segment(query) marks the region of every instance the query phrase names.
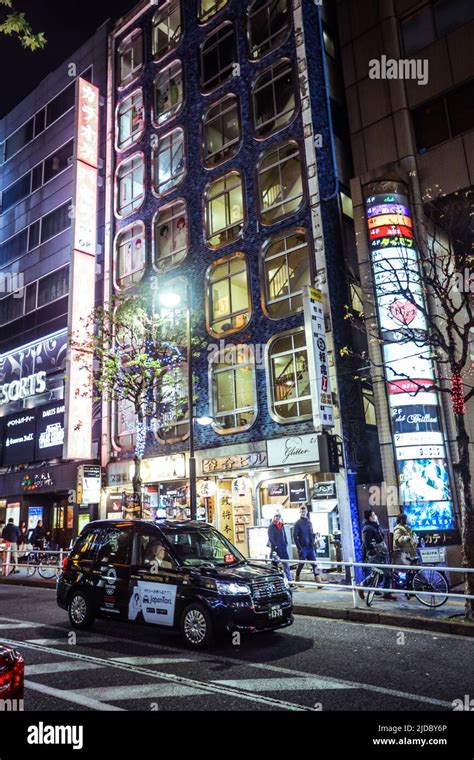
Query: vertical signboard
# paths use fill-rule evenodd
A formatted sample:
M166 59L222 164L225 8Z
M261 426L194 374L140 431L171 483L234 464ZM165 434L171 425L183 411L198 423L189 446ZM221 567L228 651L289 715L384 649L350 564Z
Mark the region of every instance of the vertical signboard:
M455 527L445 444L442 428L438 395L434 388L435 374L430 348L423 340L423 334L427 329L423 288L408 196L397 193L371 195L365 201L371 259L377 303L380 330L383 343L383 357L402 507L408 516L411 527L441 541L453 536Z
M305 285L303 293L305 327L308 364L308 375L311 392L314 428L316 432L320 432L324 429L334 428L333 408L329 372L329 367L322 297L321 291Z
M90 325L88 321L94 307L96 238L97 230L97 192L99 125L99 89L82 78L78 78L76 102L75 163L75 182L73 208L73 229L70 273L69 322L70 335L67 356L66 407L67 411L65 424L64 459L91 459L92 405L91 380L92 356L87 349Z

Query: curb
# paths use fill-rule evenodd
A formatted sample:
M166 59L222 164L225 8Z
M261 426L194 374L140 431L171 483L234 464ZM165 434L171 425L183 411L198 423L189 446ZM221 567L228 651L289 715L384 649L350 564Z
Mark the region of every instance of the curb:
M321 607L312 607L305 605L294 605L293 610L294 614L305 616L345 620L351 622L358 622L391 626L401 628L406 628L459 635L474 638L474 624L436 620L421 617L417 618L406 616L397 615L393 613L382 613L357 609L344 609Z
M45 588L54 590L57 584L53 583L44 580L39 580L35 582L30 581L26 580L21 580L18 581L8 578L0 578L0 585L5 585L21 587L32 587Z

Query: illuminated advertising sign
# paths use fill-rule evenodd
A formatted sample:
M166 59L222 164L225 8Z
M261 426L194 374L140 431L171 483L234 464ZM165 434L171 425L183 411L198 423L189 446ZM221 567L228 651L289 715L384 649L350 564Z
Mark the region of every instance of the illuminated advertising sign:
M97 241L97 200L99 121L99 89L82 78L78 78L76 100L76 138L73 246L70 269L69 306L68 322L73 343L69 344L67 362L66 406L67 412L65 427L64 459L90 459L92 455L91 447L92 419L92 357L90 353L81 349L90 338L87 321L94 309L95 281L95 260Z
M64 432L64 403L58 403L42 407L37 410L36 447L36 460L46 460L61 457L63 452Z
M35 439L36 417L34 411L26 410L25 411L11 416L5 420L4 427L3 462L5 466L27 463L34 460L35 446Z
M414 529L428 534L434 530L449 532L455 530L450 483L438 396L434 389L435 375L430 348L423 343L427 326L424 310L425 305L408 196L399 193L376 194L365 200L372 269L377 301L380 334L383 340L383 354L387 391L392 421L392 430L403 510L409 517L409 524ZM404 332L408 328L410 332L409 340Z
M326 337L322 296L321 291L305 285L303 295L306 341L308 357L309 379L311 390L314 430L319 433L322 429L334 428L333 408L329 372L329 366Z

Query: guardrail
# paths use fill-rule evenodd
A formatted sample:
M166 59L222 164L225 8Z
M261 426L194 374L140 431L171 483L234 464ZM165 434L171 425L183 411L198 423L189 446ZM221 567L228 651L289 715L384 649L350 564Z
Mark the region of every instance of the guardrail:
M46 569L49 568L51 579L61 569L63 558L68 550L49 550L35 549L27 550L17 549L16 551L9 548L0 551L0 576L4 577L10 575L16 569L25 569L33 572L28 573L31 575L38 570L39 575L46 574ZM46 556L49 557L57 556L57 562L43 562L39 561L27 562L19 561L26 556L29 560L34 557L42 558Z
M251 562L262 562L273 565L277 564L302 565L309 564L321 568L325 565L331 567L349 567L351 583L339 583L307 581L298 580L297 584L317 588L335 588L339 590L343 587L352 591L354 607L359 607L360 598L357 591L383 591L387 593L405 595L409 593L431 597L435 596L459 599L474 599L474 595L456 593L450 591L444 592L424 591L393 587L385 588L357 584L355 576L355 568L377 568L382 574L384 570L400 570L405 573L423 570L441 572L447 576L451 572L458 572L464 574L474 574L474 568L443 566L445 565L406 564L402 565L377 562L334 561L321 559L316 561L293 559L252 558Z

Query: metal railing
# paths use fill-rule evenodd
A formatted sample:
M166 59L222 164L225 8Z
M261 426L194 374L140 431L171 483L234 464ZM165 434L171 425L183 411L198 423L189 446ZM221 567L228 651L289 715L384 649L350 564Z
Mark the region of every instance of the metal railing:
M470 574L474 573L474 568L454 567L442 565L408 564L401 565L378 562L362 562L335 560L313 560L258 558L252 558L251 562L262 562L273 565L280 564L298 565L303 566L307 564L320 568L324 566L349 568L350 578L351 583L339 583L307 581L298 580L297 584L317 588L334 588L338 590L345 589L352 591L354 607L359 607L360 598L357 591L382 591L388 593L405 595L409 592L418 596L439 597L445 597L464 600L469 599L474 599L474 595L449 591L441 592L415 590L405 587L400 588L394 587L384 588L358 584L355 577L355 568L367 568L376 569L383 575L383 570L400 570L405 573L415 573L421 570L434 571L440 572L447 576L452 572L455 573Z
M31 570L30 576L37 571L40 575L48 569L52 572L51 579L61 570L63 558L67 552L63 549L57 550L39 549L23 550L21 549L13 550L9 547L0 552L0 576L7 577L16 569ZM57 556L57 562L52 563L38 561L28 562L20 561L25 557L29 560L35 557L42 558L46 556L50 557Z

